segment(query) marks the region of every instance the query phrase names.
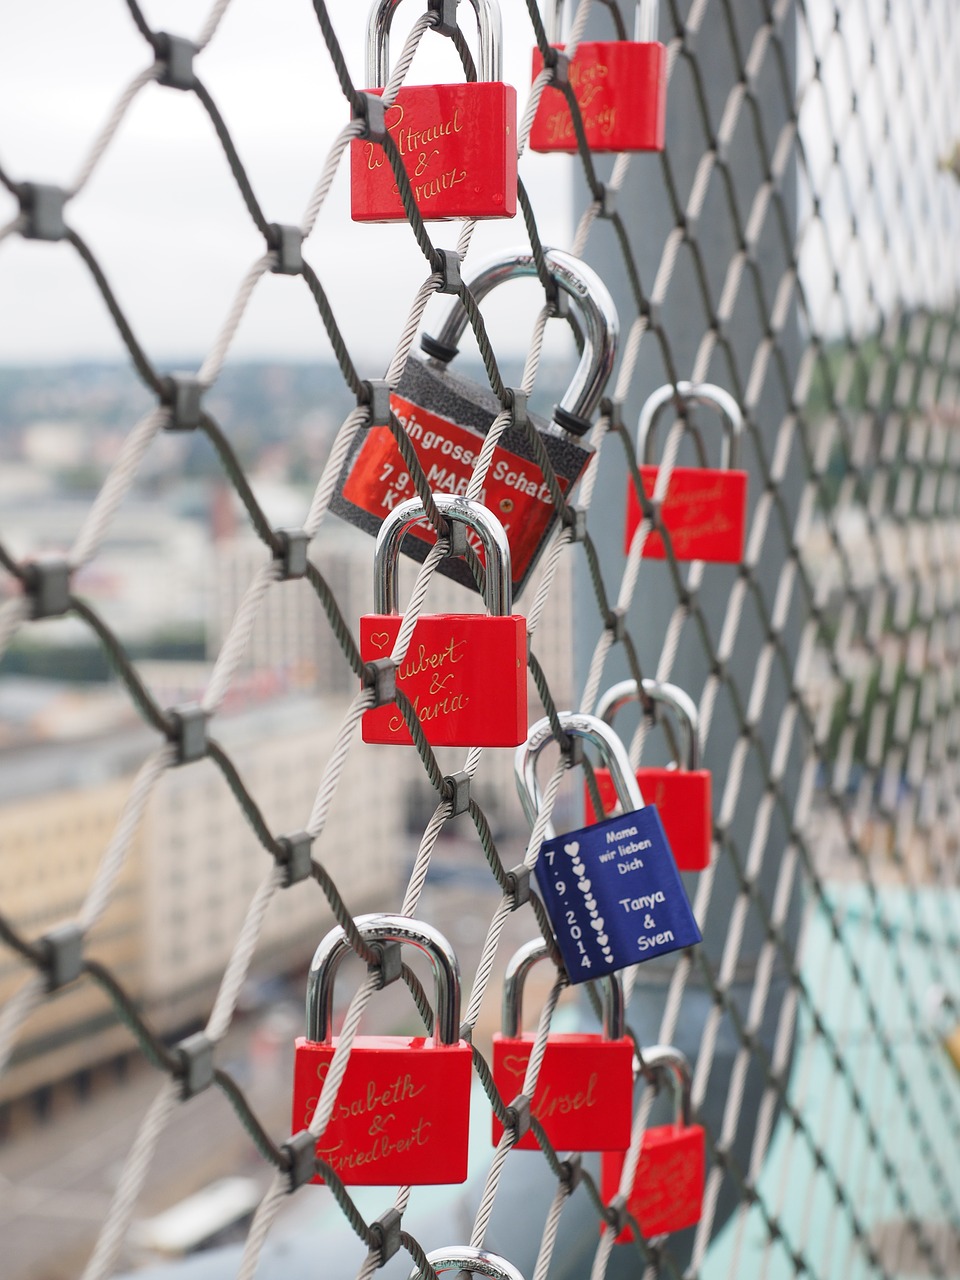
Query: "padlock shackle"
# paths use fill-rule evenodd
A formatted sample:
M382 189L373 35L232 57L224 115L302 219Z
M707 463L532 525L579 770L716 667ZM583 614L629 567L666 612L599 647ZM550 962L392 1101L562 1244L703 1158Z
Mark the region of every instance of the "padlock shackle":
M560 727L570 736L584 739L595 747L609 773L624 814L644 807L643 798L623 743L613 729L597 716L578 712L558 712ZM536 771L539 754L548 742L555 741L550 720L545 717L533 726L526 741L517 748L515 755L515 777L521 804L531 828L535 825L542 798ZM549 823L544 838L551 839L556 833Z
M389 53L390 33L395 12L403 0L375 0L368 15L366 58L366 78L368 88L385 88L389 78ZM502 20L498 0L470 0L476 15L478 28L479 58L478 76L481 81L502 82Z
M501 1009L502 1014L501 1031L504 1036L516 1039L522 1032L522 1004L523 990L528 973L539 962L549 957L548 947L542 938L536 938L525 944L515 952L508 963L505 973ZM618 1040L624 1036L624 998L621 978L619 972L603 976L600 980L603 990L603 1035L606 1040Z
M650 43L658 40L659 30L659 0L637 0L634 24L634 40L638 42ZM547 11L544 23L548 44L559 44L562 40L563 18L566 0L555 0L553 5L547 4Z
M692 1082L689 1062L685 1055L677 1047L658 1044L642 1050L644 1069L648 1078L652 1075L658 1081L664 1078L673 1093L676 1105L676 1123L688 1128L692 1119L691 1088Z
M681 740L680 756L687 771L694 771L700 768L699 718L697 708L692 698L679 686L649 678L643 678L642 687L645 698L661 703L674 713L680 730ZM632 703L642 702L636 680L627 679L612 686L598 699L595 714L605 722L612 725L616 715L625 706Z
M436 989L434 1036L439 1043L449 1046L458 1043L460 1035L460 972L458 960L448 941L437 929L425 922L400 915L375 913L357 917L355 923L362 939L369 945L395 943L412 945L425 954L430 962ZM306 1001L307 1039L317 1043L328 1042L331 1033L335 977L342 961L352 950L343 928L338 926L326 935L315 951L308 974Z
M485 579L484 600L491 616L509 616L512 611L512 574L509 541L501 523L491 511L480 503L458 496L435 491L432 496L438 509L447 521L474 531L482 542L485 560ZM398 614L397 576L400 547L404 536L411 527L426 518L424 506L419 496L402 502L388 514L381 525L376 542L374 560L374 613L381 615Z
M521 1271L501 1256L469 1246L447 1246L436 1249L427 1255L427 1260L438 1275L448 1272L464 1272L488 1277L492 1280L524 1280ZM423 1274L418 1266L414 1266L407 1280L421 1280Z
M743 418L736 400L724 389L713 384L681 381L676 384L666 384L651 394L641 409L638 423L637 460L647 465L653 462L653 450L656 422L661 412L668 403L673 402L679 408L692 403L716 408L723 416L724 434L721 455L721 470L737 469L743 426Z
M564 431L563 418L572 419L581 427L573 434L583 434L589 426L589 419L598 405L615 360L619 329L618 313L609 291L598 275L584 262L561 250L546 248L544 257L552 278L560 290L572 300L579 314L584 345L576 371L555 412L558 427ZM508 280L537 276L537 264L531 252L519 251L484 263L466 283L478 304L492 289ZM458 299L450 309L437 338L429 340L431 347L454 352L468 322L467 311Z

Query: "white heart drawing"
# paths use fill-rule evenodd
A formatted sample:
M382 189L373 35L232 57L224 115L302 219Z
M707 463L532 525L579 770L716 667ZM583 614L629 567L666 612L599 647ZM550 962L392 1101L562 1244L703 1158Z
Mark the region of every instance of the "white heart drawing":
M608 941L609 942L608 936L604 933L599 933L597 939L602 948L605 952L609 951Z
M578 853L580 847L578 842L572 842L564 846L564 851L572 857Z
M596 900L592 895L586 895L585 899L585 903L589 910L594 911L597 905Z
M603 930L605 921L604 921L603 917L597 916L591 920L591 925L598 933Z
M580 878L578 881L578 886L583 893L588 893L591 887L591 880L584 878Z

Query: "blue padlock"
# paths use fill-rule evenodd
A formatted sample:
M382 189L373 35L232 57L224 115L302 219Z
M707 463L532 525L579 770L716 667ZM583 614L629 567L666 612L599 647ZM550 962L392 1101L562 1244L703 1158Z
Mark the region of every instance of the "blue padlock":
M618 816L557 837L549 826L536 867L537 878L571 984L581 983L702 941L655 804L645 806L624 746L611 727L590 714L563 712L558 717L565 734L593 743L610 773L623 813ZM535 824L541 800L535 765L542 748L555 738L548 718L533 726L526 742L516 750L515 769L521 802L531 826Z

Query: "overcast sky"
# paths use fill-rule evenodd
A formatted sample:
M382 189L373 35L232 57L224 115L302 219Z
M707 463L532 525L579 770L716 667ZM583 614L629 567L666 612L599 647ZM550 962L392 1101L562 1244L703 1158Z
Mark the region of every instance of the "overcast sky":
M867 0L845 8L842 36L836 37L833 0L808 1L805 11L822 68L822 83L804 92L814 55L804 23L800 36L801 133L825 221L802 238L801 264L808 299L820 330L877 323L876 306L952 297L958 273L958 186L937 170L937 161L959 137L957 0L931 0L924 8ZM148 353L157 361L202 359L216 338L242 277L263 249L208 119L194 95L150 85L140 94L86 189L70 205L68 219L88 240ZM309 0L234 0L196 68L222 112L268 221L299 222L335 135L349 116ZM122 0L0 0L0 160L14 178L69 185L125 86L151 60ZM331 298L349 346L370 374L384 371L426 265L406 224L382 228L351 223L350 216L347 156L305 251ZM126 359L111 320L85 268L69 246L31 243L14 236L0 244L0 363L89 357ZM232 350L233 357L325 358L331 353L319 318L302 280L269 276L258 285ZM526 154L520 164L544 242L569 247L574 161L567 157ZM505 289L485 307L497 343L525 350L538 301L537 287ZM517 87L521 114L529 86L532 39L525 0L500 0L504 21L504 77ZM363 82L367 0L330 0L330 8L354 79ZM195 37L204 24L208 5L197 0L144 0L144 11L153 27ZM447 39L426 35L409 79L459 79L460 66ZM521 218L479 224L468 263L526 243ZM394 54L422 4L409 0L399 8ZM455 246L460 224L429 224L438 244ZM825 235L843 268L840 297L834 296ZM830 167L834 137L843 145L843 179ZM810 186L800 177L801 226L810 214ZM549 326L554 350L570 342L564 325ZM14 201L0 190L0 224L14 214ZM460 9L472 43L472 8L466 1ZM851 213L856 211L858 243L851 245ZM870 63L873 36L879 36L876 64ZM433 303L433 318L448 304Z
M70 206L68 220L88 239L147 350L156 358L202 355L209 349L245 273L264 245L244 207L211 124L195 96L150 85L138 97L89 184ZM299 222L333 139L349 116L309 0L233 0L211 44L197 60L197 69L222 112L269 221ZM124 86L149 62L149 51L121 0L34 0L0 5L0 161L14 178L69 185ZM373 227L350 222L347 157L305 251L328 291L351 348L363 357L386 361L426 266L407 226ZM0 247L0 361L123 356L115 330L87 272L70 246L32 243L9 237ZM234 354L309 358L330 354L319 319L302 281L270 276L259 285L235 343ZM521 162L545 241L567 246L571 238L571 159L530 155ZM521 111L530 77L529 21L522 0L504 0L505 77L518 86ZM334 0L330 6L352 74L363 82L366 0ZM192 37L199 33L208 7L193 0L147 0L142 7L153 27ZM428 35L414 64L412 80L457 78L448 40ZM474 263L499 248L522 246L525 232L520 218L480 225L470 255ZM459 224L429 224L440 245L455 246ZM412 0L397 13L401 47L404 29L422 8ZM0 191L0 222L14 214L14 201ZM529 328L525 322L515 340L525 347ZM460 12L472 22L472 9L464 3Z

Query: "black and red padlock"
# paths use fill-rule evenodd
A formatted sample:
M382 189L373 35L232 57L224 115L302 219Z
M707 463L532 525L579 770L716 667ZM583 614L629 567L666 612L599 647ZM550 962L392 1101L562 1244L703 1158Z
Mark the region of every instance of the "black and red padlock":
M449 313L438 338L423 336L422 347L432 357L426 363L411 356L390 399L391 410L408 437L432 490L457 495L465 494L489 428L502 410L494 393L448 368L467 323L467 312L458 300ZM587 264L559 250L546 249L545 262L562 300L570 300L584 346L575 374L549 422L532 414L528 416L556 475L561 494L567 499L593 453L581 443L613 366L619 328L616 310L607 288ZM526 428L512 423L498 440L480 497L505 527L510 545L514 595L519 597L559 517ZM389 426L375 426L358 434L331 504L336 514L375 535L382 522L398 504L416 493ZM466 284L478 302L496 286L513 279L536 276L538 268L531 253L521 252L487 262ZM438 571L476 590L472 574L464 562L447 558ZM428 529L407 540L403 552L423 561L433 541Z
M630 703L643 702L644 713L652 723L656 720L661 707L672 712L679 730L679 743L674 764L666 767L642 766L636 770L636 779L646 800L656 805L678 868L683 871L699 871L709 866L712 846L712 782L710 770L700 768L699 719L696 705L685 691L672 684L648 678L642 681L643 699L639 695L636 681L629 679L612 686L598 701L596 715L610 725L620 709ZM613 781L608 770L599 767L593 771L605 815L613 813L618 802ZM585 786L585 803L587 822L596 821L589 788Z
M472 1050L460 1037L460 974L457 959L447 940L433 926L404 916L376 914L357 917L356 924L363 941L374 948L402 944L414 946L429 958L436 986L436 1017L432 1036L356 1036L329 1123L317 1139L316 1155L331 1166L346 1185L415 1185L464 1182L467 1172ZM342 927L328 933L313 956L307 984L307 1035L296 1040L292 1113L295 1133L311 1124L339 1039L330 1035L335 974L350 947Z
M569 65L569 82L579 107L588 148L594 152L660 151L664 149L667 79L666 46L658 40L659 0L637 0L634 40L628 40L617 10L616 15L621 32L617 41L582 41ZM530 134L530 147L537 152L576 151L578 141L568 101L561 88L544 87ZM560 41L564 0L547 0L546 34L549 43L561 50L565 47ZM543 70L543 58L538 47L533 54L533 79Z
M656 421L664 407L672 402L684 415L693 403L717 409L723 417L724 431L720 468L676 466L671 471L668 488L660 507L660 517L669 534L673 555L677 561L699 560L716 563L739 563L743 557L746 521L747 472L737 469L743 424L740 408L730 394L714 384L682 382L662 386L647 399L639 418L637 455L640 474L646 496L652 498L660 469L651 463ZM642 511L632 479L627 487L626 553L642 518ZM644 557L667 558L662 536L655 531L648 534L643 550ZM701 456L705 455L697 432Z
M696 1225L701 1218L705 1179L705 1135L702 1126L691 1124L690 1071L686 1058L678 1049L668 1046L656 1046L642 1051L645 1071L657 1081L666 1078L676 1099L675 1121L670 1124L645 1129L632 1186L627 1195L627 1206L647 1240ZM620 1184L627 1152L604 1152L601 1158L601 1197L608 1205L620 1192ZM616 1243L630 1242L635 1236L628 1225L616 1238Z
M604 1033L549 1033L531 1105L531 1114L538 1119L555 1150L594 1151L620 1150L629 1145L632 1113L634 1041L624 1034L623 992L619 973L602 977L604 1004ZM535 939L518 950L507 965L502 1000L502 1031L493 1036L493 1080L506 1107L521 1092L536 1036L521 1033L522 986L531 967L550 955L543 939ZM535 1135L531 1130L515 1144L515 1149L540 1149ZM494 1114L492 1138L496 1146L504 1128Z
M397 147L409 179L416 204L424 220L507 218L515 216L517 204L517 160L516 89L502 82L502 25L496 0L471 0L479 23L480 79L473 82L402 86L386 114L385 124ZM355 221L386 222L406 219L393 168L379 142L358 138L351 143L351 175L352 217ZM366 73L372 92L382 92L389 75L389 33L399 0L381 0L372 7L368 23Z
M420 615L404 658L396 670L396 685L411 701L428 741L434 746L516 746L526 737L528 712L526 618L513 613L509 545L502 526L486 507L467 499L436 492L432 498L451 529L451 540L472 535L485 570L485 600L489 613ZM427 517L419 497L401 504L383 523L377 541L374 560L374 613L360 618L360 651L363 662L390 657L403 621L397 603L397 560L404 535ZM394 702L366 710L361 723L364 742L412 744L407 724Z

